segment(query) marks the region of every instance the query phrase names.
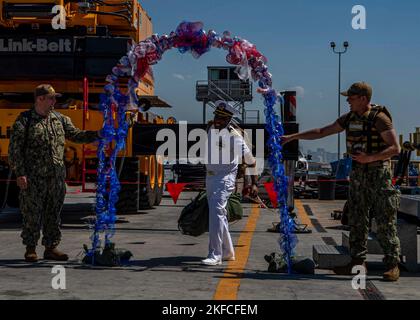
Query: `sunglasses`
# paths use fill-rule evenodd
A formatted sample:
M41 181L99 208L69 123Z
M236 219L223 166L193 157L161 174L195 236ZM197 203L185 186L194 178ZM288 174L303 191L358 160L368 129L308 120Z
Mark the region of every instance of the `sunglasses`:
M232 117L229 116L215 113L214 116L214 118L226 120L228 120Z

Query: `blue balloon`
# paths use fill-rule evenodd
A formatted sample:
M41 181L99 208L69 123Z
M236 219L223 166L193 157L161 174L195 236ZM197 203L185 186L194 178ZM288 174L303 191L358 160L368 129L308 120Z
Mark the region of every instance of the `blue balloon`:
M280 216L280 234L279 243L288 266L288 273L292 273L292 259L297 242L297 237L293 232L295 227L294 220L290 217L287 204L288 186L287 178L285 175L284 167L282 162L283 157L281 152L282 148L280 139L284 132L282 124L278 121L278 117L273 108L276 103L278 98L274 90L269 90L264 96L264 104L266 108L264 112L266 117L266 129L270 135L267 141L268 146L270 151L269 162L272 169L272 173L274 180L274 188L277 193L277 198L279 206Z

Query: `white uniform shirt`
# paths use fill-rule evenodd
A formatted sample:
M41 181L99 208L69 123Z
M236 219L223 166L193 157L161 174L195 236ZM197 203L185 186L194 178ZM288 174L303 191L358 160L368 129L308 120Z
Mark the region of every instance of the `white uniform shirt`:
M208 132L207 147L206 149L207 171L216 175L225 174L225 175L232 174L236 174L238 168L238 164L242 162L243 156L246 163L250 164L251 159L253 159L252 153L250 149L239 132L233 128L229 127L219 131L214 128L212 125Z

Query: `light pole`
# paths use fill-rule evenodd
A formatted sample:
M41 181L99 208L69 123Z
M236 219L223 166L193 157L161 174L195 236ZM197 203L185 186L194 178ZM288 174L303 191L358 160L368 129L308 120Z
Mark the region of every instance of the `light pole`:
M341 111L341 99L340 95L341 89L341 55L347 52L347 50L349 46L349 42L345 41L343 44L344 49L342 51L336 50L336 46L335 42L331 42L330 45L333 50L333 52L339 55L339 59L338 78L338 117L340 117ZM339 161L341 156L340 147L340 133L338 133L338 149L337 151L338 159Z

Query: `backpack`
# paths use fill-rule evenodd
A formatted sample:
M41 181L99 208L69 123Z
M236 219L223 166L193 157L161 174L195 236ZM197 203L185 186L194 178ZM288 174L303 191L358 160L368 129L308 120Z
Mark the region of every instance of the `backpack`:
M178 220L178 228L182 234L188 235L196 237L201 235L209 230L209 210L206 191L201 191L192 202L183 209ZM242 219L243 215L243 210L241 204L241 194L237 193L232 193L228 200L226 209L227 211L228 222L231 222Z

